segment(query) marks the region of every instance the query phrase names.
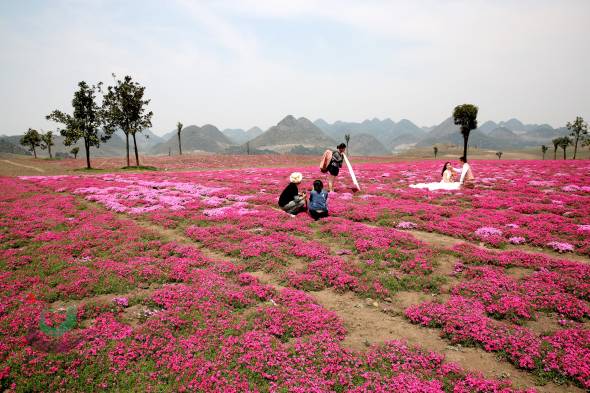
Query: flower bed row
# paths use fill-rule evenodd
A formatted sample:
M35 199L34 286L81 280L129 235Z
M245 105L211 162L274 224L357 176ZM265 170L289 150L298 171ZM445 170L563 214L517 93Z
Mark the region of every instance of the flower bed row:
M529 329L496 321L486 315L486 306L476 299L453 295L449 301L443 304L429 302L409 307L404 313L411 322L425 326L441 328L443 337L450 339L452 343L461 343L467 345L477 345L488 351L499 352L518 367L532 371L548 379L571 379L584 388L590 388L590 331L586 329L565 329L548 336L539 336Z

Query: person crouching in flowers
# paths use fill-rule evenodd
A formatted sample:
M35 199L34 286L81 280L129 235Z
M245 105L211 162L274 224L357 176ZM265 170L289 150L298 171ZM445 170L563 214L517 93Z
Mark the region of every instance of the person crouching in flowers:
M298 187L302 180L302 174L298 172L295 172L290 175L290 182L281 193L278 203L280 208L287 213L294 215L307 210L307 203L305 191L299 192Z
M327 204L328 194L323 188L323 182L320 180L315 180L313 184L313 189L310 193L309 209L309 213L312 218L317 221L320 218L328 216L328 211Z

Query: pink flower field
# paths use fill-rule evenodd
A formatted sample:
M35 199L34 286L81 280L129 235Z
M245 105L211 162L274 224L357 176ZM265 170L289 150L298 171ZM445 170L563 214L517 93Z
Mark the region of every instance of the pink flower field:
M294 169L303 173L302 187L310 191L313 180L324 177L315 166L278 168L279 162L263 160L267 167L223 169L222 158L207 158L220 161L219 169L189 171L171 160L165 171L79 175L0 177L0 392L40 391L357 392L445 392L590 391L590 161L472 161L476 179L475 189L431 192L409 188L409 184L438 181L442 162L363 163L354 166L362 189L354 193L345 169L338 179L335 192L329 196L330 217L316 222L304 213L293 217L277 209L277 199ZM391 330L377 331L368 318L391 323ZM365 341L353 340L361 333Z

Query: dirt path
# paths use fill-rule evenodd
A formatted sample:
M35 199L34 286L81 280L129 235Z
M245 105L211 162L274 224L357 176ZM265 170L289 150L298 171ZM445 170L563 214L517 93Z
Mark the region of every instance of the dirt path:
M45 172L45 170L41 168L36 167L18 163L8 160L4 159L0 160L0 161L16 166L34 170L41 173Z
M544 386L538 386L532 374L519 370L506 361L499 361L495 354L476 348L452 346L439 336L440 331L436 329L421 328L408 322L403 316L393 315L388 315L382 312L381 306L368 305L352 293L338 294L331 290L324 290L312 294L319 304L327 309L335 312L343 320L348 333L342 345L354 350L361 351L373 344L380 344L393 340L405 340L409 344L440 353L445 355L447 361L457 362L463 369L478 371L488 378L510 378L516 388L534 387L540 392L583 392L583 390L570 386L561 386L550 383Z
M413 230L405 231L410 233L419 240L431 244L444 248L448 248L461 243L466 243L493 251L501 251L503 250L487 247L482 243L477 244L472 241L452 237L433 232L429 232ZM590 258L584 256L571 253L564 254L553 251L547 249L537 248L530 246L524 246L506 245L505 250L517 250L529 253L533 253L542 254L552 258L569 260L586 263L590 263Z

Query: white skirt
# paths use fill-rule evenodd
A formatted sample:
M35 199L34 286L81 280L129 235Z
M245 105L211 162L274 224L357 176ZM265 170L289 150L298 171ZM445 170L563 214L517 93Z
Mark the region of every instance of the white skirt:
M430 191L441 190L447 190L451 191L460 189L461 183L459 182L437 182L433 183L423 183L413 184L408 187L422 189L426 188Z

